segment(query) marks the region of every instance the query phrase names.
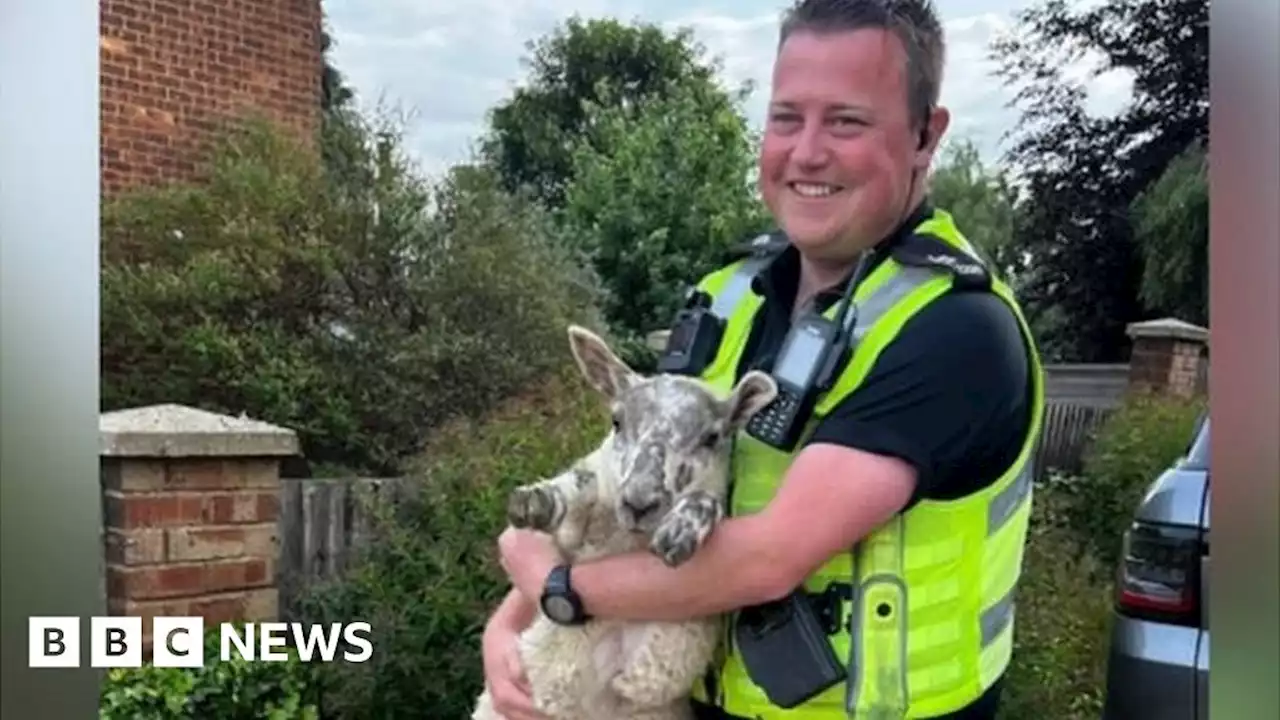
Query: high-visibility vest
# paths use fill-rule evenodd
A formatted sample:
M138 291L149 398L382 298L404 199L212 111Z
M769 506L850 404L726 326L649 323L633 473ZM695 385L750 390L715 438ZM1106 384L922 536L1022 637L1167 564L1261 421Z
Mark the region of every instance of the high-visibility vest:
M776 708L749 677L734 647L730 613L716 664L694 688L694 697L737 716L762 720L908 719L936 717L962 708L979 698L1002 674L1011 657L1014 610L1013 595L1020 574L1031 503L1032 458L1044 411L1043 369L1029 327L1010 288L982 268L983 281L1015 312L1030 353L1032 418L1017 460L984 489L954 500L923 500L878 528L848 552L832 558L803 582L806 591L837 599L838 630L827 637L838 657L848 662L848 679L794 708ZM924 253L925 262L910 262L895 251L860 282L853 299L857 308L853 353L831 389L819 399L804 434L843 399L856 392L878 357L916 313L944 294L981 260L944 211L935 210L902 245L923 239L947 252ZM751 279L769 260L759 255L733 263L704 277L698 287L712 296L727 320L718 354L701 376L723 392L729 392L761 297L752 292ZM735 439L730 515L758 512L771 500L793 457L743 433Z

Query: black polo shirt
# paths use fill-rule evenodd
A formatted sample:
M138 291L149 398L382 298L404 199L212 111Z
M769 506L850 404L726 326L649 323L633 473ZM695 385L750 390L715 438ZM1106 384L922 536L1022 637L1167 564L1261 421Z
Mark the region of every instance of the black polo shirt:
M1016 316L1000 298L988 291L952 290L915 314L879 356L861 386L820 421L807 442L829 443L902 459L917 471L918 481L911 505L922 499L954 499L993 483L1019 455L1029 422L1031 406L1030 375L1025 345ZM753 367L769 371L789 328L799 277L800 257L794 246L787 246L753 281L753 290L764 299L753 323L737 372L739 378ZM926 203L894 234L877 246L863 278L887 258L895 245L932 212ZM994 720L1000 683L969 708L943 717L947 720ZM823 311L839 299L844 283L814 298L815 309ZM700 710L699 718L725 718L711 713Z

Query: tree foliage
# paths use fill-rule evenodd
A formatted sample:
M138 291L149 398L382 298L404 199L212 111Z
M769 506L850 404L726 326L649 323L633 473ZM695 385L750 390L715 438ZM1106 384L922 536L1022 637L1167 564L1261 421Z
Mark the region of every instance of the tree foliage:
M319 153L259 122L227 135L199 182L127 196L103 208L102 367L103 409L176 402L234 415L241 413L298 430L307 460L372 473L395 473L401 460L418 449L427 431L450 417L477 412L568 360L564 327L572 321L596 326L594 276L566 248L549 216L534 203L502 192L491 174L457 171L433 187L414 175L401 151L398 128L365 122L352 113L330 113Z
M1007 272L1014 263L1008 256L1013 234L1017 201L1016 190L1007 174L999 168L985 165L976 146L966 138L949 143L943 150L930 179L930 197L934 205L951 213L961 231L972 244L998 267Z
M716 63L704 59L704 49L693 41L690 30L667 32L656 25L644 23L627 24L613 19L582 19L575 15L551 33L529 44L525 61L529 74L525 84L490 111L488 132L481 142L482 155L497 169L508 192L526 186L537 200L550 207L560 207L572 170L571 145L593 141L598 123L594 116L595 108L633 108L649 98L662 98L683 87L706 89L716 88Z
M726 103L720 92L692 86L642 101L636 106L590 108L596 119L593 139L575 144L562 217L570 235L580 243L609 292L604 304L605 316L620 334L636 337L668 325L683 300L683 288L724 262L726 248L765 228L767 220L750 187L754 158L750 133L739 109Z
M1188 321L1204 325L1208 324L1208 245L1209 237L1207 157L1202 144L1195 143L1174 160L1156 182L1139 196L1134 204L1135 238L1144 264L1140 297L1145 304Z
M732 91L719 84L715 60L708 60L688 29L668 31L650 23L572 18L530 46L528 82L492 110L480 160L495 170L508 190L526 192L555 215L574 247L590 260L605 286L604 314L626 359L643 367L653 360L643 344L644 334L667 326L682 299L682 288L724 260L724 249L764 227L764 216L753 190L754 140L741 108L749 85Z
M1141 253L1136 248L1129 207L1191 143L1208 141L1208 0L1110 0L1081 10L1063 0L1050 0L1019 14L1019 27L992 47L1002 78L1019 87L1015 101L1024 112L1009 154L1027 190L1027 201L1015 227L1015 246L1031 258L1023 294L1029 312L1047 332L1046 345L1058 348L1063 360L1100 361L1123 359L1125 325L1147 314L1139 290L1143 273ZM1133 77L1133 99L1115 117L1096 117L1087 111L1085 90L1064 71L1091 53L1101 58L1095 72L1120 71Z

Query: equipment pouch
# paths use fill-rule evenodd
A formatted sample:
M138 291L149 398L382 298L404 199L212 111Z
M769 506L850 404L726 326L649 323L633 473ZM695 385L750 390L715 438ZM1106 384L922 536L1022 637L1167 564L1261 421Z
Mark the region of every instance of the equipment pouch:
M794 708L846 679L846 671L828 641L820 620L808 597L801 591L795 591L782 600L741 609L734 627L734 638L749 677L766 695L772 704L781 708Z

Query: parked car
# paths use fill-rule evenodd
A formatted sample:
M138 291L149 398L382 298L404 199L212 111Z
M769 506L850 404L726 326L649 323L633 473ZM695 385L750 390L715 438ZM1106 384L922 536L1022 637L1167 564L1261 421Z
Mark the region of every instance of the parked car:
M1207 416L1201 416L1185 455L1152 481L1123 539L1123 550L1117 573L1115 614L1107 670L1104 720L1204 720L1208 718L1209 632L1208 596L1210 507L1210 425Z

